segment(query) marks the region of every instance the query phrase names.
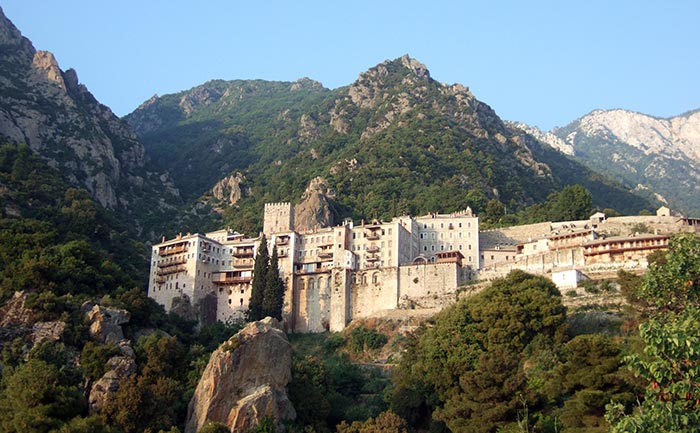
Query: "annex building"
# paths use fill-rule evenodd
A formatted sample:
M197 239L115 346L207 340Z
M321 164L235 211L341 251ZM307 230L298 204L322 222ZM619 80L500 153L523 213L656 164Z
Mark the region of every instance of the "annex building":
M452 292L475 276L479 267L479 218L468 208L461 212L449 214L430 214L419 217L401 216L388 221L361 222L358 226L349 220L335 227L325 227L303 232L295 231L293 206L289 203L265 204L263 231L268 241L268 249L277 248L280 274L286 286L283 313L286 328L298 332L340 331L354 318L368 317L382 310L390 310L409 305L413 300ZM148 295L169 310L186 307L202 322L237 320L244 317L249 303L255 255L261 246L262 235L252 237L227 229L209 233L181 235L153 246Z

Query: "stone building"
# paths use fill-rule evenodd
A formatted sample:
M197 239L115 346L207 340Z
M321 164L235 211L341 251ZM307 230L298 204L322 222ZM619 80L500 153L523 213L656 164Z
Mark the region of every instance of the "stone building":
M395 309L417 298L454 291L472 277L479 266L479 242L478 217L468 208L462 212L449 214L432 214L414 218L406 216L356 225L349 221L334 227L325 227L306 232L294 232L294 210L290 203L265 204L263 230L268 240L268 248L277 248L280 274L286 286L283 314L287 328L299 332L320 332L326 330L341 331L352 318L369 316L383 310ZM180 236L153 246L148 295L169 310L185 305L202 321L225 321L243 318L249 302L254 258L262 237L250 238L231 230L221 230L217 232Z

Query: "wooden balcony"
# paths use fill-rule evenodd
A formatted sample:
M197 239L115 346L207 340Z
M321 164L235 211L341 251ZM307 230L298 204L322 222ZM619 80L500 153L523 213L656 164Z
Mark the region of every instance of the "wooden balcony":
M365 238L369 240L379 240L380 238L380 232L378 231L366 231L365 234Z
M234 277L215 278L211 281L215 284L221 285L240 284L246 284L252 281L252 276L232 276Z
M367 262L376 262L380 260L380 258L378 255L374 254L371 254L367 256L366 259Z
M239 247L234 249L232 255L237 258L250 258L254 257L254 251L252 247L248 248L241 248Z
M181 272L185 272L187 271L186 266L180 265L176 265L178 266L173 266L162 268L157 270L156 275L159 276L163 276L175 273Z
M375 253L379 252L380 249L379 246L375 245L376 244L372 244L367 248L367 252L371 253Z
M185 257L175 258L174 260L161 263L158 264L158 268L162 269L182 264L186 264L187 260Z
M160 247L158 251L159 256L163 257L166 256L183 253L188 251L188 247L186 243L182 244L178 244L174 246L170 246Z
M289 244L289 237L287 236L276 237L276 245L281 246L285 246Z

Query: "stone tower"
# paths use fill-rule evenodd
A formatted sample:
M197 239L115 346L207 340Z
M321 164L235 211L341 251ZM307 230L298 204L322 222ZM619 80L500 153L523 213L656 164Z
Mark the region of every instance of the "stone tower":
M268 236L274 233L287 232L293 230L294 224L294 216L292 204L288 202L283 202L281 203L266 203L264 210L264 217L263 232Z

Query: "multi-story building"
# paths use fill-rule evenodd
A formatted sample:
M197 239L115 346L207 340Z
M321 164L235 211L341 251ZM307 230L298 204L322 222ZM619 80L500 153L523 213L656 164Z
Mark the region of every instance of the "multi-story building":
M354 317L365 317L381 310L394 309L419 298L453 291L472 277L479 264L478 244L478 219L468 208L463 212L444 215L432 214L416 218L405 216L386 222L375 221L356 225L349 221L335 227L326 227L306 232L295 232L293 208L290 203L274 203L265 205L263 230L268 240L268 248L276 247L279 258L279 269L286 287L283 315L288 328L300 332L317 332L329 329L340 330ZM254 259L262 237L250 238L230 230L222 230L217 232L180 236L153 246L149 295L168 310L183 304L194 307L201 321L234 320L243 317L249 303Z

